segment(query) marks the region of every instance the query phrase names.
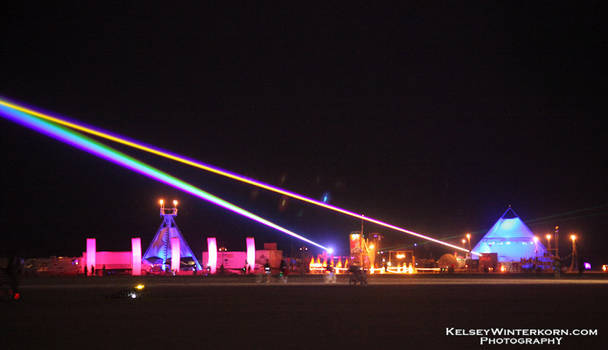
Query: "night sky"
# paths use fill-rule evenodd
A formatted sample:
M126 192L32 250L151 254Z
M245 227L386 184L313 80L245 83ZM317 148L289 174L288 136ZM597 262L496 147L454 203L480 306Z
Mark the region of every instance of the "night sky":
M605 113L607 45L603 10L599 1L562 5L550 1L542 4L481 2L465 7L445 7L422 2L376 6L364 3L236 4L232 7L215 3L174 3L163 8L139 3L88 2L4 5L0 20L0 96L86 123L319 199L328 192L330 203L439 238L474 232L474 244L510 205L541 236L556 225L561 225L563 256L569 252L566 232L578 232L583 255L595 264L607 263L608 200ZM2 193L0 255L15 252L25 256L81 255L87 237L96 237L98 250L129 250L131 236L141 236L146 247L160 224L157 199L181 201L177 223L198 257L205 246L202 237L215 236L230 250L244 250L246 236L254 235L258 242L276 242L288 253L302 244L278 232L0 118ZM345 254L350 231L360 229L357 220L289 199L283 206L281 196L126 148L112 145L218 196ZM366 230L384 233L387 245L407 245L422 241L366 223ZM437 257L447 249L423 244L416 254Z

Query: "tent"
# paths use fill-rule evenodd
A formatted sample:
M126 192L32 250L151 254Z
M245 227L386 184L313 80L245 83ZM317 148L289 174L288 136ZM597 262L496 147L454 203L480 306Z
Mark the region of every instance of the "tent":
M163 269L168 260L171 258L171 238L178 237L180 242L180 260L194 261L197 270L202 270L201 266L182 235L174 219L176 212L172 214L167 214L161 213L163 221L156 234L145 253L143 258L149 262L157 264L162 262Z
M533 233L518 216L513 209L509 207L493 226L475 246L472 251L478 253L497 253L499 262L519 262L523 259L542 257L545 253L546 249L540 241L535 242ZM479 256L473 255L474 258Z

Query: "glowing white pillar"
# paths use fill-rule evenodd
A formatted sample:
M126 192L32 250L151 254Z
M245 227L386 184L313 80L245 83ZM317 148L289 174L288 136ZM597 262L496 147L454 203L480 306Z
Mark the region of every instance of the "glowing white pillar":
M251 270L253 272L255 268L255 242L253 237L247 237L246 240L246 245L247 249L246 256L247 263Z
M133 276L137 276L141 275L141 265L142 261L141 256L141 239L139 238L132 238L132 274Z
M86 265L88 272L89 275L91 275L92 271L95 266L96 260L96 239L94 238L87 238L86 241L87 250Z
M180 242L178 237L174 237L170 239L171 243L171 270L175 272L179 272L180 264Z
M208 261L207 266L211 267L210 268L210 273L214 274L215 272L216 274L217 262L217 247L216 238L214 237L209 237L207 238L208 250Z

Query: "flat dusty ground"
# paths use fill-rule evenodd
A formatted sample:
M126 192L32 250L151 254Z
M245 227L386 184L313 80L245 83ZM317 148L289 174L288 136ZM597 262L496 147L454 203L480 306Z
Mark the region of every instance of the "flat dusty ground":
M525 346L525 348L608 349L608 279L496 278L418 278L412 279L380 278L372 279L367 287L351 287L342 279L335 285L324 285L319 278L291 278L288 284L259 285L249 278L223 278L203 279L199 277L157 278L103 277L85 279L81 278L53 278L25 280L22 287L23 298L20 302L0 303L2 326L0 330L0 349L208 349L340 349L433 349L437 348L464 349L482 348L478 336L446 336L446 327L467 328L505 327L510 328L541 328L598 329L599 336L564 336L561 346ZM144 297L133 300L109 296L142 280L146 285ZM500 346L493 347L516 349L518 345Z

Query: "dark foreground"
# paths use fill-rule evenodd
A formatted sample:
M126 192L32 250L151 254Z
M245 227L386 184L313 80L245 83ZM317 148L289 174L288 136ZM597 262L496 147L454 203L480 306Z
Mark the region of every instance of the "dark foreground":
M446 336L446 327L465 328L488 328L492 327L525 328L598 329L598 336L564 336L561 346L528 345L524 348L597 349L606 348L608 341L608 284L578 283L515 283L502 282L441 284L419 282L382 284L372 282L368 287L350 287L346 284L328 285L303 281L287 284L223 283L220 279L211 284L185 279L146 280L146 296L136 300L107 298L112 294L136 280L103 278L93 282L75 280L63 281L59 279L24 285L22 301L14 303L0 303L3 324L0 333L0 349L207 349L323 349L385 349L482 348L478 336ZM492 347L515 349L518 345Z

